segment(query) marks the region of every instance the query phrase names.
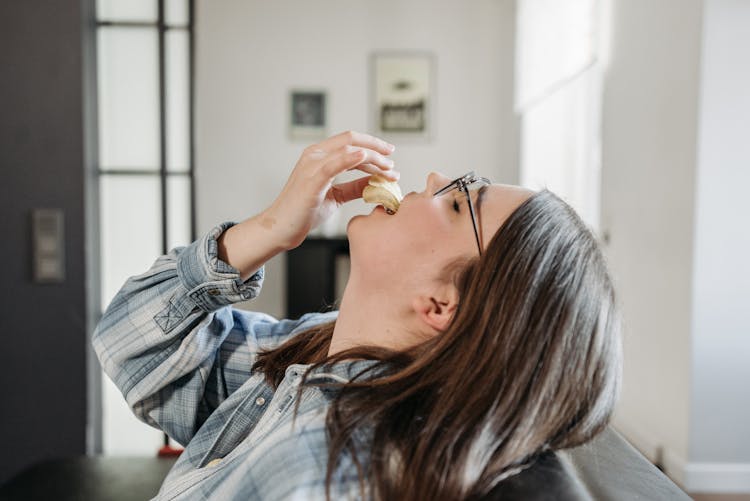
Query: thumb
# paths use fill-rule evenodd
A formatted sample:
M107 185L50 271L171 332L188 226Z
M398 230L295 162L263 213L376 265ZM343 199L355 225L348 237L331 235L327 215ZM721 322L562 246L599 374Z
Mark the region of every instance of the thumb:
M367 186L370 176L366 176L349 182L333 185L329 190L327 198L331 198L339 204L342 204L361 197L364 189Z

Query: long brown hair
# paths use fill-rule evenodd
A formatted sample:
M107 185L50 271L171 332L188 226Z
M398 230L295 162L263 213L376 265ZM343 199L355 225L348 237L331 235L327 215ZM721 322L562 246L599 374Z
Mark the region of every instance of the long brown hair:
M531 196L504 222L481 257L464 262L453 278L461 301L447 330L404 353L373 347L358 347L327 357L334 324L326 324L299 335L274 350L261 354L253 368L265 372L268 381L277 386L290 363L311 363L318 366L351 358L377 359L369 372L341 386L329 409L326 422L329 450L326 492L330 497L331 479L343 453L349 453L356 465L363 497L367 485L374 499L480 499L503 479L522 470L543 452L572 447L590 440L607 425L619 392L621 373L620 324L611 280L597 240L573 210L553 193L543 190Z

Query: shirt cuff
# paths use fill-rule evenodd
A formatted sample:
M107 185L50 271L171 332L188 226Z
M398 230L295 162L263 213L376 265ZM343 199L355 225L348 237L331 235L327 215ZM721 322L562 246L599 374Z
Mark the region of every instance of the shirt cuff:
M233 222L225 222L213 228L205 235L188 246L180 253L177 263L177 275L188 292L188 296L203 310L209 312L214 311L224 306L257 297L262 285L264 274L263 266L243 283L237 269L218 258L218 245L217 240L224 231L237 224Z

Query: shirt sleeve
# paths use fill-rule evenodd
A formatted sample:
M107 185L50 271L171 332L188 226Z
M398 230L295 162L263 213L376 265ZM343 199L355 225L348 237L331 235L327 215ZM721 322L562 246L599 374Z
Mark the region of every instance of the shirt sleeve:
M232 308L231 304L256 297L260 291L264 272L262 268L245 281L241 280L238 270L217 258L217 237L234 223L228 222L217 226L202 238L185 247L178 247L158 258L148 271L128 279L104 313L92 336L92 344L104 371L120 390L136 416L148 424L165 432L183 446L187 444L208 416L229 396L250 378L252 365L259 350L276 347L294 334L321 321L320 314L306 315L296 320L278 320L269 315Z

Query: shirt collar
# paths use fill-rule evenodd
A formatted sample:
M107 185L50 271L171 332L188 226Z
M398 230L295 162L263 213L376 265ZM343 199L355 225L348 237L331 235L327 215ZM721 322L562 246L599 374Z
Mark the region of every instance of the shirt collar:
M306 382L315 386L323 384L317 387L327 399L334 399L339 392L340 385L348 383L364 371L377 363L377 360L361 359L355 360L346 360L311 368L313 364L293 364L287 367L286 372L286 376L299 377L307 371L307 377ZM383 369L379 369L372 372L367 372L357 380L369 380ZM333 386L328 386L324 383L333 383Z
M322 382L347 383L379 362L377 360L363 359L356 360L346 360L324 365L310 369L313 364L294 364L289 366L287 371L297 372L301 375L307 371L307 382ZM367 372L359 379L369 379L374 373Z

